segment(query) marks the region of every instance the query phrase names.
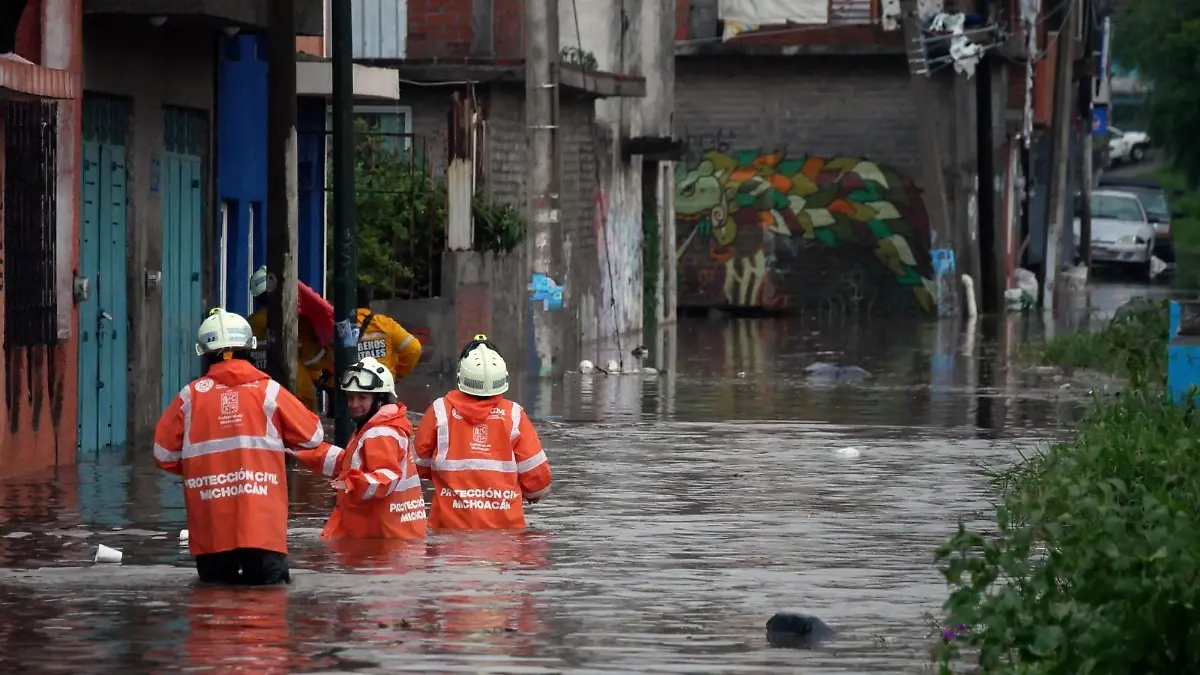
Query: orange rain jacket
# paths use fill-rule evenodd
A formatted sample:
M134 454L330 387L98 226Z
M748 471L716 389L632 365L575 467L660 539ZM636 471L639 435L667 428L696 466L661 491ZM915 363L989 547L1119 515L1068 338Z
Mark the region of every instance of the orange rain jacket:
M425 504L415 463L410 448L411 427L402 404L383 405L351 439L347 446L348 452L335 446L295 452L297 460L312 470L345 482L347 490L339 490L335 508L321 534L323 539L358 538L423 538L426 534L427 524Z
M183 477L191 554L195 556L246 548L257 548L286 554L288 501L285 456L285 447L328 451L319 418L289 392L245 360L233 359L214 364L205 375L184 387L167 408L156 426L154 452L156 464L162 469Z
M547 458L533 425L523 413L521 406L498 395L480 399L455 390L432 404L418 426L416 437L416 464L422 478L431 478L434 488L430 519L431 527L449 529L509 529L526 527L522 499L538 499L550 494L551 474Z
M420 341L401 326L398 322L382 314L374 314L365 334L360 335L357 350L357 359L373 357L380 361L392 374L395 379L405 378L421 360L422 348ZM360 330L367 316L373 314L369 308L358 308L357 313L357 326Z

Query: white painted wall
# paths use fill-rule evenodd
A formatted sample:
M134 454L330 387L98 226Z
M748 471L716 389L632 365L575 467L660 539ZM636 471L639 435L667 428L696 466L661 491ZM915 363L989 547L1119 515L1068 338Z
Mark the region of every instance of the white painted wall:
M597 149L600 172L599 218L603 221L599 230L600 307L596 308L600 346L596 358L601 363L611 358L630 362L629 351L642 340L643 302L642 164L638 157L627 163L621 157L621 140L640 135L671 135L674 81L674 0L559 0L560 46L589 52L597 59L598 70L646 77L647 97L640 99L604 98L596 101ZM675 320L674 255L673 170L657 170L656 193L666 198L659 200L663 258L670 263L648 271L657 278L659 316L669 321ZM623 354L617 352L615 335L628 336L620 342Z

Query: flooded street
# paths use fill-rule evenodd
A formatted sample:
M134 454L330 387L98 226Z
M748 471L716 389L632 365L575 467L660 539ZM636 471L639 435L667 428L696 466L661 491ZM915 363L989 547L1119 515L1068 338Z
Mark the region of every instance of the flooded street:
M958 325L905 321L685 320L667 340L651 345L650 361L670 371L657 377L569 375L561 384L520 383L511 394L535 420L555 472L552 498L527 509L530 532L429 538L426 542L329 547L316 539L333 499L327 481L297 469L290 475L293 586L255 590L201 587L177 532L185 526L179 480L154 468L149 445L83 457L77 466L0 485L0 671L34 673L250 672L255 673L919 673L931 644L925 613L937 611L946 593L932 556L960 519L986 518L989 501L979 466L1008 463L1022 450L1061 434L1087 393L1028 370L1016 353L1021 341L1040 339L1044 329L1013 316L1002 323L978 323L978 334ZM784 608L814 613L840 633L838 640L816 651L771 650L763 637L766 618ZM860 365L877 377L861 383L807 381L803 368L818 361ZM410 383L399 394L419 414L450 383ZM90 559L99 543L124 551L123 565L92 565ZM1104 298L1130 295L1110 288Z

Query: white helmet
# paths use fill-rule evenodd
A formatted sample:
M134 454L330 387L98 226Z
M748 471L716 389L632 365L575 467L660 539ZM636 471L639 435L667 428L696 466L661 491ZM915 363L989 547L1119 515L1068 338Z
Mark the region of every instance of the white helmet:
M268 276L265 264L255 272L251 278L250 283L250 289L252 296L257 297L266 292L268 284Z
M247 320L241 316L224 310L218 307L213 309L202 323L198 331L198 340L196 346L196 355L201 355L232 350L254 350L257 346L257 341Z
M487 341L486 336L477 335L473 343L467 347L460 359L457 378L458 389L465 393L482 397L489 397L505 393L509 388L509 378L506 364L504 360Z
M351 365L344 373L341 380L341 389L346 392L394 394L394 378L390 371L380 362L373 357L366 357Z

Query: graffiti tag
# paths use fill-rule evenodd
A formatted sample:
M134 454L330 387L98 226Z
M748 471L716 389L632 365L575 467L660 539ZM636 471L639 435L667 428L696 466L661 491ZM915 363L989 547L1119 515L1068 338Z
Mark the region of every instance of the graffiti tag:
M683 136L687 149L688 158L694 158L702 156L705 152L714 151L724 154L730 151L737 138L736 134L733 130L719 128L711 132L693 132L685 126Z

